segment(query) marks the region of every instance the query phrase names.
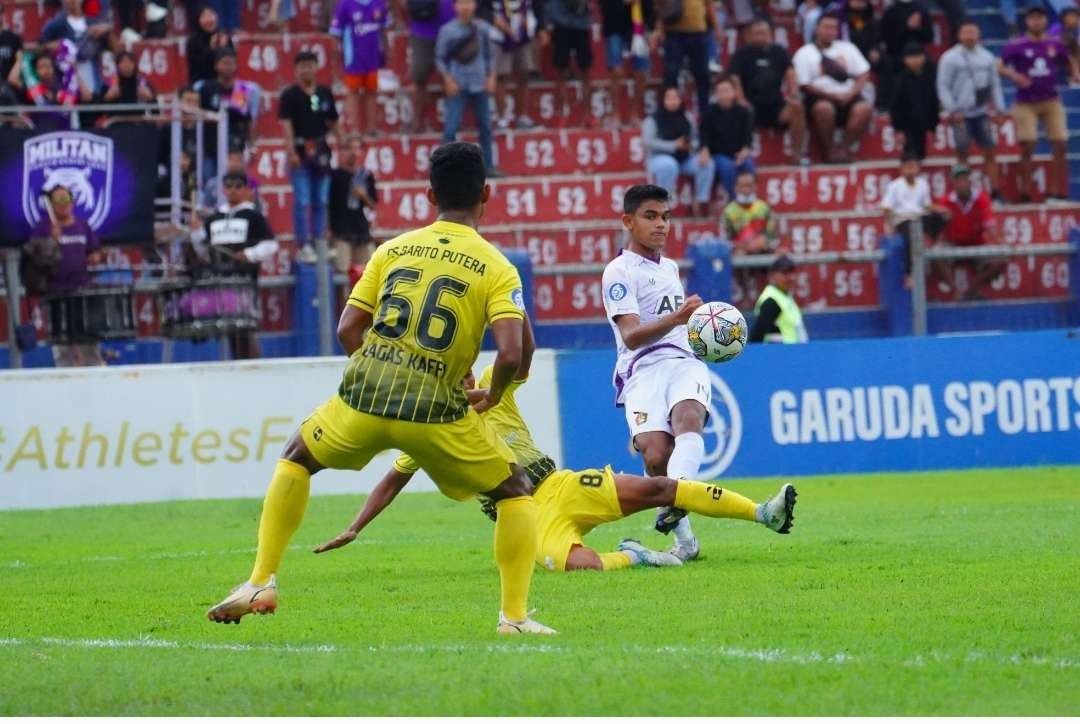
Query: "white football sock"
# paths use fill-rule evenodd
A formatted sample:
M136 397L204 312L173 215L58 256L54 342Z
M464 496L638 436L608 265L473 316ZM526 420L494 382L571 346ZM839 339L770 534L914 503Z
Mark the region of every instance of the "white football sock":
M667 476L674 479L697 480L699 469L705 453L704 441L701 435L695 432L688 432L675 436L675 445L668 462L667 469ZM695 539L688 516L680 520L673 532L677 545L691 545Z

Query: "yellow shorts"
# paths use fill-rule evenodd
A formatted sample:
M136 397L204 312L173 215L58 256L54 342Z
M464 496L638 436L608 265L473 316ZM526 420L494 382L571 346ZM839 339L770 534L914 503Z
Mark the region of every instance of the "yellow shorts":
M510 476L511 466L517 460L503 440L470 408L465 418L449 423L421 423L382 417L356 411L335 394L302 423L300 429L305 445L318 462L327 468L359 470L366 466L375 454L392 448L406 452L427 472L443 494L452 499L462 501L495 488Z
M583 537L597 525L624 518L619 504L613 470L608 466L602 470L592 469L579 471L559 470L548 476L536 490L534 496L540 511L539 522L540 544L536 560L539 565L549 570L564 571L568 555L573 546L582 544Z

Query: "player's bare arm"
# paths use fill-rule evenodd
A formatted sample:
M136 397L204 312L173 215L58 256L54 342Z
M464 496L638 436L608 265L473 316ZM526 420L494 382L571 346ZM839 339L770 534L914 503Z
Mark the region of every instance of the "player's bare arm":
M371 312L351 305L346 305L342 312L337 329L338 338L347 356L351 356L361 346L364 336L373 323L373 316Z
M497 354L494 364L491 384L484 398L473 407L480 413L498 403L507 387L516 377L523 360L523 319L506 317L495 321L491 326L492 334L497 350Z
M313 552L317 554L345 546L353 541L365 527L393 502L396 497L412 478L412 474L401 472L395 469L391 469L376 486L366 501L364 506L352 523L339 535L315 548Z
M700 296L695 294L688 297L677 310L648 323L642 323L639 316L635 314L628 314L616 316L614 320L620 331L624 343L629 349L634 350L647 346L661 339L673 329L681 325L685 325L694 311L704 303Z
M522 343L522 357L515 380L523 380L527 379L531 369L531 366L536 347L535 339L531 323L527 315L523 318Z

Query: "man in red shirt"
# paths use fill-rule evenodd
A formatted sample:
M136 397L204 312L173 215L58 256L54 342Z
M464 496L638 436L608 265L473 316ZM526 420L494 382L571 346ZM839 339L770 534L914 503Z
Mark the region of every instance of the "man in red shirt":
M935 243L953 246L975 246L998 243L998 233L990 196L984 191L975 191L972 186L971 171L966 165L958 164L952 168L953 190L938 200L936 206L944 211L939 229L928 228L928 233L935 239ZM980 290L1004 271L1005 264L998 259L983 258L951 262L966 267L972 277L963 298L970 300L983 298ZM938 279L938 288L945 293L952 293L950 262L939 261L932 264L932 275ZM959 299L960 289L955 291Z

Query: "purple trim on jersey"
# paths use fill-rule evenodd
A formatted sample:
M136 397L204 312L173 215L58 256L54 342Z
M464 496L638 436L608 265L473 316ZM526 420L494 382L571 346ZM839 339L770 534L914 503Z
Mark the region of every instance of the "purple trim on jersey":
M625 386L629 381L632 376L636 363L647 355L664 348L669 348L677 350L682 353L685 359L686 350L674 344L668 343L662 343L647 347L633 357L628 366L625 381L616 370L614 381L616 391L616 401L615 406L620 407L624 406L619 401Z

